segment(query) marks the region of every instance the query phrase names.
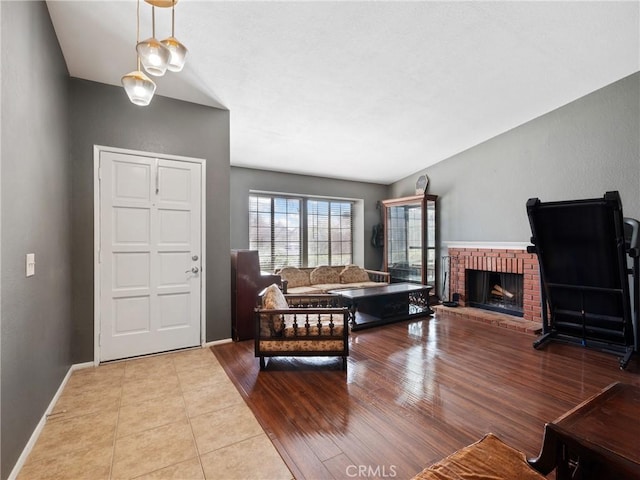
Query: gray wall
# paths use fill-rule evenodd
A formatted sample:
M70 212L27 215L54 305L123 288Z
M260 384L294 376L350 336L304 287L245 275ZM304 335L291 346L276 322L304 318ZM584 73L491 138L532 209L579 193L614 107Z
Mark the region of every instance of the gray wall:
M602 89L395 183L391 187L393 197L411 194L419 174L426 173L430 179L429 192L439 196L439 241L486 241L529 242L530 232L525 206L528 198L537 197L544 201L601 197L606 191L618 190L622 198L625 216L640 218L640 73L636 73Z
M70 79L44 2L4 2L0 4L2 73L0 143L2 177L0 186L1 198L0 353L1 357L0 388L1 401L0 424L1 479L7 478L72 363L93 361L93 144L207 159L207 336L207 341L230 337L229 203L229 112L156 96L149 108L132 106L121 88ZM36 253L36 276L25 279L25 253Z
M248 230L248 196L250 190L343 198L361 199L364 207L363 217L364 237L360 239L364 247L364 267L372 269L380 269L382 264L382 250L374 248L370 242L372 227L381 221L379 213L376 207L377 201L387 198L388 194L388 186L369 183L357 182L267 171L236 167L231 167L231 249L244 249L249 248Z
M2 177L1 173L2 167L2 116L3 116L1 107L2 103L2 88L0 87L0 273L2 270L1 264L2 252L2 245L1 241L2 229L2 215L1 210L2 204L1 197L2 190L1 186L2 182ZM0 276L0 408L2 403L2 324L2 310L1 306L2 302L2 288L1 273ZM0 478L3 478L1 469L2 461L2 443L1 439L2 425L2 420L1 407L0 409ZM0 29L2 26L2 2L0 2ZM2 77L1 58L0 61L0 86L2 85ZM2 51L2 36L0 31L0 56Z
M72 326L70 319L70 164L68 155L67 70L44 2L2 2L1 37L2 86L1 91L2 140L1 285L1 356L1 478L7 478L27 442L71 365ZM36 272L34 277L25 278L25 253L36 253Z
M70 103L73 219L72 224L72 248L75 268L72 277L73 306L72 315L74 328L73 363L93 360L94 325L93 304L93 146L100 145L159 153L172 154L206 159L206 197L207 310L206 317L207 341L231 337L230 331L229 192L229 112L156 95L148 107L141 108L130 103L122 88L71 78L71 99Z

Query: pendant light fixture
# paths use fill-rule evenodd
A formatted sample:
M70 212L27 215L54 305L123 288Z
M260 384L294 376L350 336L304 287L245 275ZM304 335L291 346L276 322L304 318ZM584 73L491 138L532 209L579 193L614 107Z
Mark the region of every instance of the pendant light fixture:
M148 105L153 97L157 86L141 69L141 63L149 75L162 76L168 70L176 72L182 71L188 51L186 47L175 38L175 6L179 0L144 0L152 6L152 37L140 42L140 0L137 0L137 22L136 45L137 70L124 75L121 80L123 86L132 103L142 106ZM160 42L155 37L155 8L172 8L172 25L171 36Z
M161 42L170 52L170 58L167 69L173 72L178 72L183 69L188 51L184 45L175 38L175 4L178 1L172 1L172 25L171 36Z
M121 82L131 102L136 105L143 106L149 105L149 104L156 90L156 84L144 74L140 68L140 57L136 53L137 61L137 70L129 73L122 77ZM139 42L139 14L140 6L138 0L137 5L137 25L136 42Z
M136 48L140 59L147 73L154 76L163 76L167 69L171 55L169 49L155 38L155 5L152 5L152 37L137 43Z

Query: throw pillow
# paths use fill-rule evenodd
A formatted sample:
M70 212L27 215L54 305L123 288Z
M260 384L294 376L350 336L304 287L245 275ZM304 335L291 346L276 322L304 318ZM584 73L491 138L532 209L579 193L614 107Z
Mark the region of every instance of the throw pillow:
M369 275L365 270L360 267L356 265L349 265L343 269L340 274L341 283L357 283L366 282L370 281Z
M288 288L291 288L310 285L309 271L301 270L295 267L283 267L278 273L283 281L287 281Z
M272 310L281 310L289 308L287 301L277 284L273 284L266 288L262 298L263 309ZM287 315L273 315L267 314L261 316L261 331L263 326L266 322L273 321L273 329L276 336L279 336L284 328Z
M338 271L334 268L329 266L319 266L314 269L310 274L310 280L312 285L321 284L340 284L340 275Z
M264 309L280 310L289 308L287 301L279 287L274 283L265 289L262 299L262 304Z

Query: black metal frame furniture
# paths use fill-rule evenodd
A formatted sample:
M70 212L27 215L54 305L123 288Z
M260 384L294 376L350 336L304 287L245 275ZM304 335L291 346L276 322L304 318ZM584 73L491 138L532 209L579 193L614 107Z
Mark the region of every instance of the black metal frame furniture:
M626 368L631 356L638 348L638 316L639 266L638 221L631 219L624 219L621 200L618 191L605 193L604 198L542 203L538 198L529 199L526 206L532 233L530 253L537 253L540 268L543 327L543 334L534 343L534 348L540 348L550 340L557 340L595 348L620 355L620 369Z

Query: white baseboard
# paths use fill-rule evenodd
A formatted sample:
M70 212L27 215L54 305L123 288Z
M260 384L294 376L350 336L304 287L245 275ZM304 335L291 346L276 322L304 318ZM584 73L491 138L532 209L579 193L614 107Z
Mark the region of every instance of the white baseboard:
M25 463L28 456L31 452L37 441L46 423L47 418L51 413L63 391L73 371L95 366L93 362L84 362L86 363L75 364L71 365L50 403L44 413L41 419L35 428L29 440L23 450L14 467L8 477L8 480L15 480Z
M217 341L206 342L203 344L203 348L211 347L212 346L230 343L232 342L232 339L230 338L225 338L227 339L215 340Z
M86 362L78 364L74 364L70 367L70 371L73 371L92 367L96 366L94 362L92 361L90 362Z

